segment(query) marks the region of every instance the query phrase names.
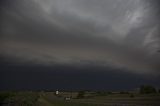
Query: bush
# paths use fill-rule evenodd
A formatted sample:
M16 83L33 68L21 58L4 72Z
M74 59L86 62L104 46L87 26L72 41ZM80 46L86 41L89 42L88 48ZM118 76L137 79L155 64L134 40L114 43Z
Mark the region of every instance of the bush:
M120 94L129 94L129 92L125 91L121 91Z
M85 94L85 91L79 91L77 97L78 98L84 98Z
M114 94L110 91L108 91L107 94Z
M140 92L141 94L145 94L156 93L156 89L152 86L146 85L144 85L140 87Z
M0 103L2 103L7 99L10 97L14 96L14 93L10 92L0 92Z
M37 101L39 97L39 94L35 92L2 92L4 93L0 93L0 105L4 104L4 103L8 106L8 105L10 106L11 103L13 106L34 106Z
M130 94L130 98L134 98L135 96L132 94Z

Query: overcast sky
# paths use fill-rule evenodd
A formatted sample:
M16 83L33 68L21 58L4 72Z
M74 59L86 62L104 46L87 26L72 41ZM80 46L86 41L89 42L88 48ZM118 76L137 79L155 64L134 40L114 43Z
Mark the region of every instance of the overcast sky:
M0 19L1 23L0 30L0 51L1 63L12 63L21 65L25 64L47 66L55 66L60 65L65 66L88 67L103 67L103 70L108 71L111 67L112 71L125 72L132 74L143 75L160 75L160 29L160 15L159 0L2 0L0 4ZM93 71L100 71L98 69Z

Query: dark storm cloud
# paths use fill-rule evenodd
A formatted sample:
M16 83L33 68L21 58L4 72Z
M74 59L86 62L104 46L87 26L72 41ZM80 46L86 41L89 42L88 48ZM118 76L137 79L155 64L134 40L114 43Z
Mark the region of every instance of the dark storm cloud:
M160 86L159 84L160 78L158 77L154 79L150 76L150 78L149 78L145 76L135 74L127 73L117 70L107 68L111 71L106 71L106 69L101 67L93 66L95 67L82 67L78 68L74 66L63 65L49 66L36 65L32 66L28 65L22 65L18 66L11 66L3 65L3 71L0 71L0 86L1 84L0 90L51 90L55 90L59 89L60 91L63 90L70 90L68 91L75 90L112 90L110 91L117 90L131 90L140 86L144 84L149 84L159 88Z
M37 64L51 65L56 64L64 64L82 66L80 65L90 66L99 65L97 66L113 67L127 70L133 73L150 73L157 74L159 69L160 58L160 54L157 52L160 48L159 25L159 17L158 15L159 11L158 2L152 2L149 0L101 0L102 1L94 0L91 1L81 0L16 0L12 1L6 0L1 3L0 11L1 19L1 46L0 54L4 57L11 58L15 61L26 62L31 62Z

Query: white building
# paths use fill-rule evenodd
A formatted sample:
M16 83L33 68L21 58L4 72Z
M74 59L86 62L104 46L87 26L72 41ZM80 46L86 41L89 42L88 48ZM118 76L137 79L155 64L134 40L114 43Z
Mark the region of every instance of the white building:
M58 89L55 93L57 96L59 93Z

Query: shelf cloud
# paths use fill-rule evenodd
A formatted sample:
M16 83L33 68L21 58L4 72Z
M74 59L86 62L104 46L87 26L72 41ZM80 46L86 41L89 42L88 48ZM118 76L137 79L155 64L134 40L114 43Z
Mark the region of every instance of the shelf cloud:
M4 61L10 61L6 59L9 58L13 60L11 61L17 62L46 65L54 65L59 64L64 65L87 66L109 67L119 69L124 69L131 73L144 74L152 74L159 75L160 66L160 53L158 52L160 49L160 28L159 13L160 15L159 1L145 0L82 0L13 0L15 1L7 0L2 0L0 4L0 17L1 15L0 38L0 55L4 57Z

